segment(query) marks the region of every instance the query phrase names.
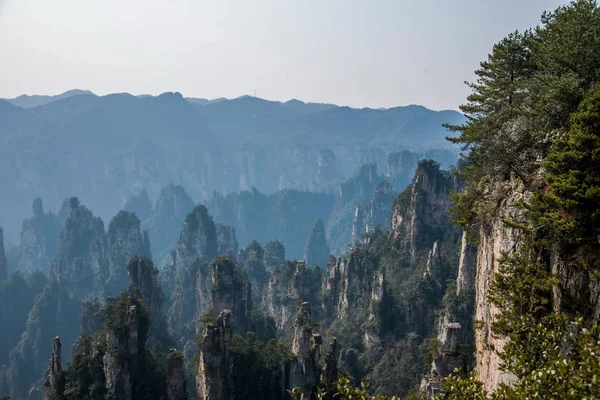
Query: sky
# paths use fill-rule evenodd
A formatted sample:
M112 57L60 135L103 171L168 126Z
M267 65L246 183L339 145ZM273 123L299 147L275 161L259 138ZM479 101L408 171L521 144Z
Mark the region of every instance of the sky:
M137 94L158 94L168 91L180 91L184 96L210 98L254 95L271 100L285 101L294 98L306 101L332 103L354 107L388 107L411 104L421 104L433 109L457 109L470 92L463 82L475 79L473 72L492 49L493 44L515 29L521 30L537 25L544 10L552 10L566 1L541 0L238 0L0 0L0 97L9 98L24 94L56 94L75 88L90 90L100 95L122 92Z

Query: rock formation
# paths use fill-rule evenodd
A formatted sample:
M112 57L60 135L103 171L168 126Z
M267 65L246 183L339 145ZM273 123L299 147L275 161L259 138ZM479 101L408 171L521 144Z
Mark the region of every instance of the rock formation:
M44 212L43 204L41 198L36 198L33 203L33 216L24 220L22 224L18 258L19 262L18 269L29 272L38 269L47 273L53 260L58 247L60 230L58 221L54 214Z
M134 219L133 230L129 226L115 227L114 235L110 241L104 231L104 225L101 219L93 216L92 212L78 202L78 198L70 198L69 203L70 210L61 234L61 241L50 274L50 281L41 294L37 297L29 315L26 328L19 342L13 350L9 368L10 374L11 398L26 398L31 385L43 375L44 357L50 350L44 339L59 334L64 346L63 359L70 360L71 346L80 333L80 323L82 329L89 330L97 329L97 323L86 318L81 321L83 302L103 297L107 288L106 283L110 275L110 260L120 260L125 263L147 243L144 237L139 231L139 222L133 214L124 213ZM120 268L118 261L114 261L114 268Z
M234 260L237 256L238 250L238 244L235 233L235 229L229 226L218 223L216 224L217 244L217 254L222 256L226 256Z
M294 330L292 338L292 351L295 357L290 366L290 375L288 379L289 385L288 389L292 389L298 387L306 398L310 398L312 390L317 387L320 382L320 346L322 343L322 339L320 335L313 333L311 314L311 305L307 302L303 302L299 308L294 326Z
M188 400L188 395L186 386L184 362L183 354L174 349L170 349L167 359L167 400Z
M152 252L156 258L157 262L161 262L175 246L180 235L185 218L194 209L194 204L191 198L181 186L176 186L171 184L162 189L159 196L156 201L155 206L150 217L144 224L144 228L148 230L150 241L152 248Z
M218 315L225 310L230 310L230 318L231 328L234 333L245 334L249 326L249 315L252 307L251 286L243 280L240 273L233 262L226 258L220 258L211 264L212 274L211 307L213 315Z
M223 310L219 315L215 323L207 326L202 340L197 379L197 392L204 400L227 400L231 399L234 392L233 373L233 361L230 351L232 333L231 322L231 312L228 310Z
M501 372L501 361L499 355L505 343L505 339L494 335L492 331L492 326L499 311L490 301L488 297L494 277L498 271L503 253L516 251L519 240L519 233L517 229L509 227L504 223L505 219L513 221L521 221L523 217L519 208L518 204L526 195L518 185L505 188L505 192L511 194L503 200L498 209L499 213L480 229L477 253L475 288L475 321L479 321L479 327L475 331L475 343L477 354L475 370L479 378L484 384L484 388L489 391L493 391L503 382L507 383L512 381L513 375Z
M428 399L433 399L436 394L441 392L443 379L458 368L466 371L466 358L464 353L460 351L461 337L461 325L455 322L451 323L444 319L441 324L441 328L437 340L437 345L431 367L427 376L423 378L420 387L420 394Z
M285 250L284 246L281 242L277 241L271 241L266 244L264 248L264 260L265 268L270 272L274 270L278 266L285 262Z
M275 269L264 292L262 303L262 308L265 309L266 313L275 319L277 328L281 337L288 337L293 330L294 322L297 312L297 302L308 301L314 304L321 304L321 286L323 279L323 274L321 268L316 268L312 269L308 268L304 262L294 261L288 261ZM323 311L315 308L313 316L321 317Z
M1 227L0 229L0 282L5 281L7 280L8 276L8 268L7 261L5 253L3 231Z
M326 266L330 253L330 249L327 243L325 229L323 221L319 219L315 223L306 245L304 253L304 259L308 266L311 267L317 265L323 268Z
M64 390L65 379L62 373L62 360L61 355L62 349L62 345L59 337L57 335L53 340L51 357L49 363L47 376L45 382L45 387L44 400L57 400L61 398L58 395Z
M80 330L82 336L88 336L93 334L99 331L103 328L103 324L102 315L103 308L98 300L89 300L83 302L81 315L80 320Z
M418 253L425 248L431 249L435 241L443 236L449 226L449 210L452 204L449 195L454 186L454 182L448 173L439 169L439 165L431 160L423 160L419 162L412 185L395 199L392 211L391 224L392 232L396 240L395 246L410 254L414 261Z
M127 264L132 255L138 255L150 258L150 244L148 240L148 236L140 233L140 221L135 214L127 211L121 211L110 221L107 236L107 248L108 278L105 284L105 294L115 296L121 293L121 291L127 288Z
M352 243L358 241L363 234L368 232L377 226L381 229L388 229L390 220L389 216L393 200L395 197L395 193L391 184L387 181L383 181L378 184L372 197L368 200L359 204L356 208L353 221L352 236Z
M198 319L210 309L211 277L211 270L208 264L217 253L217 236L215 224L204 206L200 205L196 207L186 218L180 237L172 253L170 263L167 267L174 275L174 279L171 300L171 310L169 316L169 328L176 341L184 340L183 344L194 335L195 327L185 326L193 319Z
M163 308L164 300L164 295L158 280L159 271L154 266L151 260L144 256L133 256L127 265L128 287L130 291L140 291L142 298L147 306L152 317L152 323L150 327L149 334L151 339L156 341L164 347L171 344L171 339L168 332L167 320Z
M475 281L477 269L477 247L468 243L466 232L463 232L461 242L460 257L457 280L457 295L470 291L474 291L475 287Z

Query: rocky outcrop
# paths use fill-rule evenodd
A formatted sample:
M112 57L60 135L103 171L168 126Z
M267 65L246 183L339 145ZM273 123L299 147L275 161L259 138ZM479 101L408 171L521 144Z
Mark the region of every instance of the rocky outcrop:
M336 319L345 319L350 316L353 316L355 308L359 306L359 302L363 299L369 299L372 291L372 279L379 266L372 260L363 258L357 248L352 248L345 257L332 258L328 266L327 278L324 284L324 289L323 298L327 316Z
M377 226L381 229L387 229L389 226L391 206L395 196L395 192L391 184L387 181L383 181L378 184L372 197L368 200L359 204L356 208L353 221L352 236L352 243L358 241L363 234L368 232Z
M475 369L478 377L483 383L486 390L493 391L503 382L509 382L513 381L513 376L501 371L501 361L499 354L506 342L505 338L498 337L493 333L492 326L499 311L495 305L488 298L494 277L500 266L500 261L505 253L515 252L520 241L519 231L506 225L503 221L508 220L519 222L524 220L519 203L527 196L519 185L512 185L503 189L503 193L510 193L499 202L496 215L480 228L477 252L475 287L475 319L477 326L475 333L475 343L477 354Z
M442 238L450 225L449 218L449 210L452 204L449 195L455 184L448 172L440 170L439 164L431 160L423 160L419 162L412 185L395 199L392 209L391 222L391 231L395 241L394 247L410 255L413 261L423 249L431 249L435 241Z
M163 188L160 192L151 215L144 224L144 228L148 230L153 253L156 258L157 262L161 262L175 246L180 235L186 216L191 212L194 207L194 202L181 186L177 186L172 184Z
M239 252L239 260L242 264L248 261L255 261L264 262L264 250L260 244L255 240L254 240Z
M425 271L424 276L432 279L439 285L441 285L441 279L443 278L444 268L442 257L440 253L439 245L439 241L435 241L432 248L428 253L426 267Z
M5 281L7 280L8 274L8 268L7 261L5 253L4 244L4 240L3 231L1 227L0 229L0 282Z
M167 400L188 400L185 376L184 359L183 354L174 349L170 349L167 359Z
M139 332L140 324L137 305L131 305L128 310L124 334L111 330L106 331L106 352L103 357L104 372L105 380L105 387L108 398L122 398L125 400L133 400L133 390L132 367L127 360L134 358L139 354L144 352L145 346L145 332Z
M234 389L233 372L233 359L230 351L232 332L231 323L231 312L228 310L223 310L219 315L215 323L207 326L201 343L201 350L198 369L197 382L197 392L204 400L228 400L233 398Z
M196 207L186 218L179 240L172 253L170 263L167 267L174 275L174 280L171 298L171 308L168 321L171 333L176 341L183 340L182 345L195 334L195 324L189 325L190 320L199 318L210 309L210 299L212 274L208 263L217 254L217 239L216 226L203 205Z
M312 269L308 268L304 262L296 261L288 261L275 269L264 292L262 303L262 307L268 315L274 318L280 337L288 337L292 331L297 311L297 302L308 301L314 304L321 304L321 287L323 279L323 274L321 268L316 268ZM318 321L322 316L322 310L315 308L313 314Z
M247 332L249 325L249 317L252 306L251 289L251 285L243 280L240 273L233 262L226 258L220 258L211 264L212 273L211 308L214 315L218 315L225 310L229 310L231 314L230 319L232 332L243 335Z
M340 357L340 346L337 339L333 338L329 344L328 350L324 358L324 364L321 373L320 382L327 387L328 387L338 380L339 369L338 368L338 361Z
M320 381L321 372L320 365L320 346L322 342L321 336L313 332L311 316L311 305L307 302L303 302L299 308L294 325L294 330L292 338L292 352L296 358L291 362L288 381L289 385L288 389L292 389L298 387L306 398L310 398L312 390L317 387Z
M325 229L323 221L319 219L315 223L306 245L304 253L304 259L308 266L311 267L317 265L323 268L326 266L330 253L330 249L327 243Z
M18 258L19 262L18 269L29 272L37 269L47 273L53 260L58 247L60 230L58 220L54 214L44 212L43 204L41 198L36 198L33 203L33 216L24 220L22 224Z
M186 216L181 233L172 255L174 267L176 272L184 269L196 259L210 260L217 255L218 247L216 226L212 218L208 213L207 209L202 204L196 207Z
M264 261L265 267L269 272L274 270L278 266L285 262L285 250L284 246L281 242L277 241L271 241L266 244L264 248Z
M461 241L460 256L457 279L456 283L457 289L457 295L461 295L462 293L474 291L475 289L475 280L477 269L477 247L469 243L467 237L467 233L463 232Z
M436 394L441 392L443 379L457 369L466 370L466 358L464 353L460 351L461 337L461 324L454 322L450 322L446 319L441 322L441 328L438 334L434 357L428 375L422 379L420 390L421 395L428 399L434 399Z
M79 203L78 199L74 197L70 199L70 211L61 235L61 241L51 273L52 278L63 288L69 291L75 297L80 299L97 297L103 294L103 284L108 274L108 269L106 261L106 248L104 224L100 218L94 217L91 211Z
M235 229L229 226L218 223L217 222L216 227L218 255L225 256L235 260L237 256L238 250L238 244L235 233Z
M239 260L241 269L251 284L253 304L256 306L260 305L265 286L266 286L269 280L270 276L265 266L265 252L260 244L253 240L249 245L242 250L239 255Z
M57 400L61 398L57 395L63 391L65 381L62 372L62 360L61 356L62 350L62 345L59 337L58 336L53 339L52 352L48 367L48 371L44 386L45 386L44 400Z
M156 341L164 347L171 344L171 339L168 332L167 320L163 309L164 299L164 295L158 280L159 271L154 266L152 260L144 256L133 256L127 265L128 287L130 291L140 291L142 298L147 306L152 318L152 323L150 327L149 334L150 338Z
M107 236L107 248L108 278L105 284L105 294L115 296L128 287L127 272L127 265L132 255L139 255L151 258L148 236L140 233L140 221L135 214L127 211L121 211L110 221Z

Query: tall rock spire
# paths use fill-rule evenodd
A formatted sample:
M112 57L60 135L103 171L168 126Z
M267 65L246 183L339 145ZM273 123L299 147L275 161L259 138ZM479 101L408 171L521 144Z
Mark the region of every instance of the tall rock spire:
M308 266L311 267L318 265L322 267L326 267L330 252L330 249L327 243L325 229L322 219L318 219L313 227L312 231L308 239L304 254L304 258Z

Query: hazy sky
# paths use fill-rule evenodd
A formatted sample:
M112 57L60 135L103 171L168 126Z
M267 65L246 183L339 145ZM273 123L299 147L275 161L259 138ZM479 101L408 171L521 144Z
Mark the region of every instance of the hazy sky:
M121 92L158 94L167 91L178 91L186 96L215 98L257 93L258 97L276 100L300 99L306 101L328 102L356 107L385 107L410 104L422 104L434 109L456 109L470 91L462 83L473 78L473 71L489 52L493 44L511 31L536 25L543 10L552 9L566 1L545 0L242 0L0 0L0 97L12 97L22 94L55 94L74 88L89 89L98 94Z

